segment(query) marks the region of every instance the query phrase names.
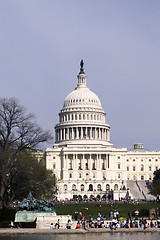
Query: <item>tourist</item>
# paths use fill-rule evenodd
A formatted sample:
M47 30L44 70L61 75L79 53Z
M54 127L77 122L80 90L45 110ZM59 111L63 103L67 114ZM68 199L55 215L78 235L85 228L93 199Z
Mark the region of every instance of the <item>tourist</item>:
M154 226L153 222L152 221L151 219L150 226L152 229Z
M72 220L68 220L66 228L69 229L71 229L71 224L72 226L71 221Z
M131 222L132 219L131 216L131 212L128 212L128 216Z
M157 227L160 228L160 220L157 220Z
M113 226L111 222L109 223L109 227L112 231L113 230Z
M80 222L78 220L76 227L76 229L80 229Z
M9 226L11 229L15 228L14 220L13 222L11 219L11 224L10 222Z
M107 221L106 226L106 228L109 228L109 223Z
M116 230L117 224L117 220L115 219L112 220L113 229Z
M58 221L55 225L55 229L59 229L60 227L59 220L61 219L58 219Z
M139 213L138 208L135 212L135 220L138 220Z
M111 209L110 214L110 221L114 220L113 219L113 211Z
M53 227L53 223L50 224L50 229L55 229Z

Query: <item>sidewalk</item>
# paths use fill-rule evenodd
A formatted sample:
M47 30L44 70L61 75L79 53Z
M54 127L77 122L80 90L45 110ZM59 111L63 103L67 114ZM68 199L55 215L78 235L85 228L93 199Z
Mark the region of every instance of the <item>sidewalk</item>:
M115 232L113 233L124 232L160 232L160 228L148 228L144 230L140 228L131 228L127 229L123 228L119 228L115 230L111 230L108 228L89 228L88 230L80 229L56 229L52 230L48 229L36 229L30 228L10 229L6 228L8 229L0 229L0 236L5 235L13 235L32 234L40 235L44 234L45 235L50 234L48 235L55 234L81 234L96 233L100 233Z

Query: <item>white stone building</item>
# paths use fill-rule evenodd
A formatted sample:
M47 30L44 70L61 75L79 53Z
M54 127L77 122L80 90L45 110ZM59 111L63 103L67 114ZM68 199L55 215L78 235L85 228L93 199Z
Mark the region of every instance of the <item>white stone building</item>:
M57 178L57 199L68 199L73 198L73 195L78 195L90 197L91 195L95 197L112 194L114 199L124 198L129 194L132 198L143 199L152 199L153 197L148 194L148 190L145 182L153 179L153 172L160 167L160 151L150 151L143 149L143 144L135 144L134 149L129 151L125 148L115 148L110 141L110 126L106 123L105 114L100 101L96 94L91 91L87 86L86 75L83 68L83 61L81 61L80 73L78 75L78 83L76 88L66 98L62 109L59 114L59 122L55 127L55 143L53 148L47 148L45 153L46 155L46 169L52 169Z

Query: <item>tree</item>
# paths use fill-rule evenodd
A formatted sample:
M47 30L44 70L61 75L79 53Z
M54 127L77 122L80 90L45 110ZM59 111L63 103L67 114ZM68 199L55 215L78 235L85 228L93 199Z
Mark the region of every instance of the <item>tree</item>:
M41 147L41 144L52 139L51 133L40 128L34 119L34 116L30 114L26 114L25 108L19 104L17 100L12 98L10 99L0 99L0 207L6 206L14 199L20 198L25 196L31 189L36 195L45 194L47 191L47 183L50 187L50 183L54 181L52 171L47 171L38 160L38 151Z
M154 172L154 177L152 182L152 186L151 193L156 196L157 196L158 200L159 199L160 191L160 169L159 169L155 171Z

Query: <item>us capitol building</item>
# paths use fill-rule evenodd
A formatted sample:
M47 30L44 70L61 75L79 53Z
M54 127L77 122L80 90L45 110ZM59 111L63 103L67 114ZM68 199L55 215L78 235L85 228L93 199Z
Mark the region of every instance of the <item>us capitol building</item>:
M160 168L160 151L150 151L143 148L143 144L134 144L134 149L129 151L125 148L115 148L110 141L110 127L105 118L106 114L102 107L100 100L95 93L90 90L87 86L87 77L84 71L83 59L80 64L80 71L78 75L78 83L76 88L66 98L62 109L59 114L59 122L55 127L55 143L53 148L47 148L45 154L45 163L47 169L52 169L57 179L57 199L71 199L75 195L80 195L83 197L97 197L98 194L101 197L112 195L113 199L118 200L129 196L135 199L144 199L151 200L155 198L149 194L148 186L148 182L153 179L153 172L159 168Z

